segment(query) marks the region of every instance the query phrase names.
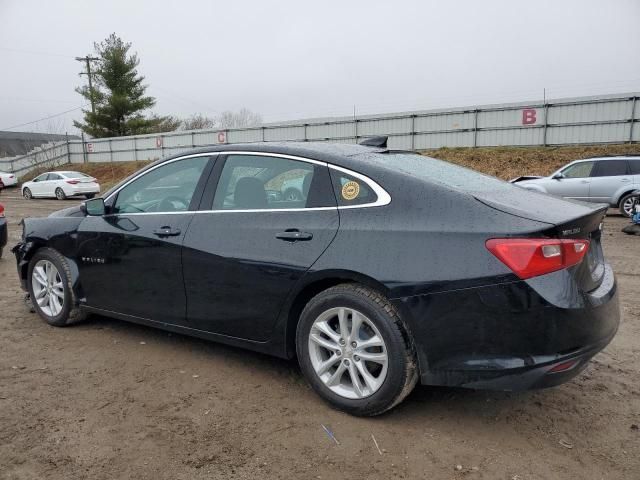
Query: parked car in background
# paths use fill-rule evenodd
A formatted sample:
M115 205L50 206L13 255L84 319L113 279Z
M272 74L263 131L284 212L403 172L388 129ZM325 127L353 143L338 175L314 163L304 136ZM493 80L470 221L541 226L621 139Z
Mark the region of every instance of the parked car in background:
M11 173L4 172L0 172L0 183L5 187L13 186L17 185L17 177L15 174Z
M100 193L100 186L94 178L80 172L68 171L57 171L53 172L46 172L38 176L31 181L22 184L22 196L27 199L45 197L54 197L63 201L66 197L83 196L89 199Z
M525 176L516 178L511 182L527 189L556 195L569 198L597 203L605 203L614 208L618 208L622 214L628 217L632 216L633 191L640 188L640 155L622 155L609 157L598 157L574 161L563 167L548 177L537 177Z
M5 215L5 210L4 206L0 203L0 258L2 257L4 248L6 246L8 239L8 228L7 221Z
M576 376L615 335L619 320L616 280L601 247L601 226L607 207L570 201L531 191L437 159L387 149L381 139L366 146L306 142L221 145L182 153L147 166L100 197L42 218L24 219L22 240L15 248L19 277L40 317L53 326L65 326L91 312L298 360L304 375L318 394L335 407L359 415L377 415L397 405L417 383L515 391L556 385ZM303 199L275 195L286 181L303 187Z

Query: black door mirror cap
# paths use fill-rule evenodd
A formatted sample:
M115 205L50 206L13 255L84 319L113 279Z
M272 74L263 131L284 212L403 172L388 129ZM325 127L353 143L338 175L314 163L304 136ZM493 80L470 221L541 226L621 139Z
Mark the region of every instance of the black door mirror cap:
M553 175L552 178L556 180L560 180L560 179L564 178L564 175L560 172Z
M103 198L99 197L85 201L81 204L80 208L83 213L88 216L102 216L106 214L106 207Z

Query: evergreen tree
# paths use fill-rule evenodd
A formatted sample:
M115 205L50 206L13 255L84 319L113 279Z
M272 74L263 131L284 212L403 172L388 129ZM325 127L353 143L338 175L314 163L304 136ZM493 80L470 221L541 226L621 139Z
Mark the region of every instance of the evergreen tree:
M114 33L100 43L94 43L94 47L99 59L96 63L93 87L93 92L86 85L75 90L89 101L93 100L95 107L95 113L83 109L84 123L74 122L75 126L94 138L122 136L157 132L165 130L170 123L169 119L155 115L144 117L143 112L155 105L155 98L145 95L147 86L143 84L144 77L138 74L137 69L139 62L137 54L128 54L132 43L126 43Z

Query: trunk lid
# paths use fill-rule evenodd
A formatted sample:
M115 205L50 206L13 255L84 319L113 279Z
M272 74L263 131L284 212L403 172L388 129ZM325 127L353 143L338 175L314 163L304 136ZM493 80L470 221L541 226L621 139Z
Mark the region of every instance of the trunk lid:
M582 262L569 269L574 277L579 288L585 292L589 292L595 289L601 284L605 271L605 264L601 241L602 229L602 223L608 208L607 204L593 204L572 200L559 198L549 195L514 187L513 189L489 192L472 192L475 199L490 207L508 214L550 224L550 228L539 233L544 236L555 238L569 238L586 239L590 241L589 248L585 257Z

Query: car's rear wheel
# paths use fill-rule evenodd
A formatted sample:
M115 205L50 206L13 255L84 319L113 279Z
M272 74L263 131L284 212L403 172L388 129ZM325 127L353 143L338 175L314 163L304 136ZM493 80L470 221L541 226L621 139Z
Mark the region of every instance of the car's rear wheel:
M638 196L630 193L621 198L619 205L619 209L621 214L627 217L631 217L633 215L633 211L634 197Z
M91 199L95 197L95 194L91 193L93 194L86 194L85 197L87 199Z
M407 329L394 306L380 293L370 288L354 284L342 284L324 291L312 299L303 310L297 330L297 352L302 371L314 390L334 407L355 415L372 416L380 414L398 404L411 392L418 379L417 362L413 342Z
M55 195L58 200L62 200L66 199L66 195L63 189L59 187L55 189Z
M80 320L85 317L76 304L76 302L71 285L71 275L69 266L66 259L55 250L48 248L42 248L36 252L30 262L28 271L27 282L28 289L34 309L45 321L51 325L61 327Z
M32 199L33 197L32 193L28 187L23 189L23 197L28 200Z

